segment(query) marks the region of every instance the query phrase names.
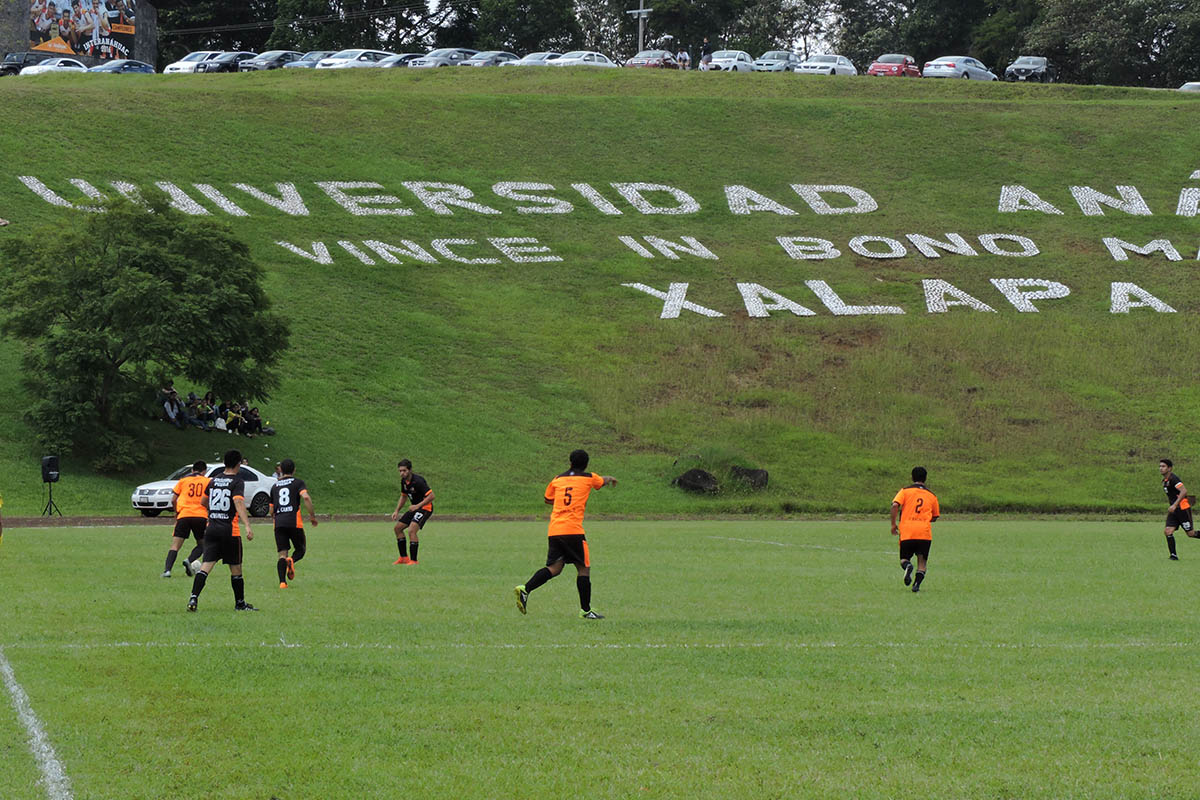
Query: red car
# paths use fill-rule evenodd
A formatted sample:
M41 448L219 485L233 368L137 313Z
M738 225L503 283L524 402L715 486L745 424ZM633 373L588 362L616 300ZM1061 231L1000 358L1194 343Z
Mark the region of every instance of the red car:
M913 57L902 54L885 54L876 59L868 69L867 74L875 76L918 77L923 76Z
M680 69L680 64L671 52L664 50L643 50L625 62L624 67L638 67Z

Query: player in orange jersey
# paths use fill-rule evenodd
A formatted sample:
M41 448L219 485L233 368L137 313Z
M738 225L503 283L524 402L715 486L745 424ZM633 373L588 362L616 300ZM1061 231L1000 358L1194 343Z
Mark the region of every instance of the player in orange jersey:
M925 577L931 542L932 523L938 519L940 511L937 497L926 488L927 470L923 467L913 467L911 476L914 483L898 491L891 505L891 534L899 537L900 564L904 572L904 585L912 585L912 592L918 592ZM914 579L912 557L917 557L916 573Z
M570 469L554 478L548 485L544 494L545 503L553 506L548 531L548 553L545 567L538 570L527 582L514 588L518 610L525 615L529 593L561 573L566 563L573 563L577 570L577 586L581 609L579 616L585 619L600 619L604 617L591 609L590 557L582 523L589 494L594 489L616 485L616 479L587 471L589 457L586 451L576 450L569 455Z
M1173 472L1173 462L1169 459L1162 459L1159 463L1159 469L1163 479L1163 487L1169 505L1164 532L1169 550L1169 560L1178 560L1174 537L1175 529L1182 528L1188 537L1196 539L1198 535L1194 528L1191 502L1184 484Z
M205 461L199 460L193 464L191 473L178 481L172 491L172 505L177 515L172 540L165 562L164 570L161 577L171 577L171 570L181 548L190 536L194 536L196 543L191 552L183 562L186 574L190 577L192 573L191 563L202 554L204 532L208 519L208 511L203 501L209 480L204 474L207 465Z

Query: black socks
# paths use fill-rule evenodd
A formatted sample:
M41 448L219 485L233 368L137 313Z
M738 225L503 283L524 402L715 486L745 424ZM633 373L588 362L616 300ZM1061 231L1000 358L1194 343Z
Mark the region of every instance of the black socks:
M397 545L399 552L400 557L404 558L408 558L407 545L407 539L402 537L397 539Z
M1175 539L1173 535L1167 535L1166 538L1169 552L1172 556L1176 555L1176 548Z
M525 591L530 592L546 583L554 576L548 568L543 567L536 572L525 584Z
M919 587L923 581L925 577L925 571L918 571L915 573L913 590L916 591L917 587Z
M282 557L277 560L277 571L280 583L286 583L286 575L287 561L286 557Z
M242 575L231 575L231 584L233 591L236 605L245 605L244 592L244 581Z
M585 612L590 611L591 586L590 581L590 576L585 576L581 575L577 577L577 589L579 594L581 609Z
M410 559L415 562L418 560L417 555L419 542L413 541L409 547L410 553Z
M207 574L201 570L195 572L193 582L192 597L198 597L203 590L207 579Z
M169 550L166 558L164 570L168 572L171 570L179 551L173 550Z

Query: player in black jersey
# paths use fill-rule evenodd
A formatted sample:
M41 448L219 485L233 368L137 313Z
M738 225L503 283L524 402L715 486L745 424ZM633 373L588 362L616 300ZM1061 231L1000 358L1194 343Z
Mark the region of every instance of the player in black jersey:
M247 540L253 539L244 501L244 481L239 474L242 456L238 450L229 450L223 457L224 471L212 477L205 492L209 523L205 530L203 563L200 570L196 572L187 610L193 612L197 610L198 598L204 587L208 576L218 560L223 560L229 566L236 611L256 611L255 607L245 602L242 563L242 529Z
M1194 528L1190 499L1183 483L1173 472L1173 461L1163 458L1159 463L1160 473L1163 477L1163 489L1169 503L1164 532L1167 542L1170 560L1178 560L1174 537L1175 530L1181 527L1189 538L1197 538L1198 534Z
M398 462L398 470L402 483L402 495L391 518L396 522L394 529L400 557L392 564L418 564L419 532L432 515L434 494L423 477L413 472L411 460L403 459ZM401 512L406 502L411 502L411 509L401 516ZM411 556L406 545L406 532L411 544Z
M306 552L306 538L304 530L304 520L300 510L301 499L308 511L308 518L314 528L318 525L310 496L304 481L294 476L295 468L294 461L289 458L281 461L279 465L281 477L271 489L271 504L274 521L274 531L278 554L277 568L281 589L289 587L287 581L295 578L295 563L303 558ZM289 547L292 553L289 558Z

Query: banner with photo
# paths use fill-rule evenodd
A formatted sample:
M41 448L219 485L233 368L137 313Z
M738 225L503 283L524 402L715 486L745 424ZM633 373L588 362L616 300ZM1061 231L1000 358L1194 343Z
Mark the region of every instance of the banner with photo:
M34 50L107 59L128 58L132 56L134 45L136 1L132 0L30 0L30 48Z

